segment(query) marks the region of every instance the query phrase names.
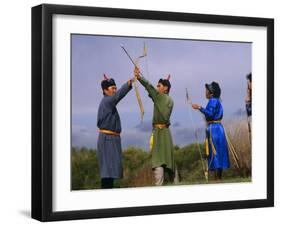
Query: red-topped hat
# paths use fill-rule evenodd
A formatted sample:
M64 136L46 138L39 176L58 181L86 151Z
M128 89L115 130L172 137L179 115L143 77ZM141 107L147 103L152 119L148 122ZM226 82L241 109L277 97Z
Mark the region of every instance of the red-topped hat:
M103 76L104 78L102 82L101 81L101 86L103 90L106 89L111 86L116 86L116 84L113 78L109 78L104 72Z
M164 86L167 86L168 88L168 93L170 91L171 85L170 81L169 81L171 77L171 75L169 74L166 79L161 79L163 78L159 79L158 83L160 83Z

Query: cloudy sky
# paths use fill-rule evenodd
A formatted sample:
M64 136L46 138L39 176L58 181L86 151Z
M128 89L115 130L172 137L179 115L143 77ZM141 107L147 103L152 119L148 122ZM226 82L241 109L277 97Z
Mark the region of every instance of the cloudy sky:
M171 127L174 143L181 146L194 142L194 127L200 132L200 140L204 135L204 122L201 115L198 111L192 110L192 120L189 115L190 107L186 104L185 93L186 87L193 102L205 106L207 103L204 84L215 81L220 84L222 91L221 97L224 110L224 120L232 118L244 109L244 102L246 90L246 81L245 77L251 70L251 56L252 52L251 43L247 43L189 40L124 37L85 35L73 34L71 39L72 57L72 146L96 148L98 129L96 125L97 112L99 103L103 97L100 83L104 72L114 79L119 87L133 77L133 71L134 67L119 45L123 44L132 57L136 58L143 53L144 41L147 47L147 57L140 60L140 68L144 76L155 86L159 79L171 74L171 82L172 86L170 94L174 101L174 107L171 119ZM134 90L129 93L117 106L121 118L122 128L122 144L124 148L132 145L148 149L148 142L151 129L151 124L153 105L144 88L139 83L139 89L145 112L144 120L141 124L139 110Z

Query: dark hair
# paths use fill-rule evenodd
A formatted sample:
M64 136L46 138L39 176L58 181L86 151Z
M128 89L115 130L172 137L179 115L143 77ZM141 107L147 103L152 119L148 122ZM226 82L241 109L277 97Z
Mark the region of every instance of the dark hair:
M252 82L252 73L248 73L250 74L247 74L246 78L251 82Z
M213 94L213 97L218 98L220 98L221 94L221 90L219 85L218 83L213 81L211 84L205 84L206 90L207 88L210 92L211 93Z
M169 93L171 88L171 85L169 80L167 79L159 79L158 83L161 83L162 85L167 87L168 88L167 92Z
M101 82L101 86L102 90L109 88L111 86L116 86L116 84L114 80L115 79L109 78L111 79L104 80Z

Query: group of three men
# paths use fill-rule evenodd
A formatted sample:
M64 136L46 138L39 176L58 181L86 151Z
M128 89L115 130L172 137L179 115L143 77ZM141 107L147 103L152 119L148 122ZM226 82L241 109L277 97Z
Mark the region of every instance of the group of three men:
M119 102L132 88L133 78L125 83L121 88L117 90L115 80L104 75L104 79L101 83L104 96L100 103L98 111L97 124L99 130L99 134L97 146L97 153L100 171L101 183L101 188L114 188L114 179L123 178L122 155L121 140L120 136L121 130L121 124L119 115L116 106ZM173 108L173 101L169 94L171 88L171 84L168 78L159 80L156 88L152 85L141 75L139 70L136 66L134 70L134 75L147 91L154 104L153 119L152 118L153 129L152 133L153 141L151 149L152 155L152 168L154 175L154 185L163 185L165 172L167 172L171 180L175 174L175 164L173 152L173 143L171 133L169 128L170 124L170 118ZM213 81L211 84L205 84L206 92L206 97L209 101L205 109L196 103L192 105L193 109L199 110L205 117L207 124L206 135L208 154L208 170L213 171L216 179L220 180L222 177L222 171L230 167L227 141L224 129L221 123L223 115L223 110L220 99L221 91L219 84Z

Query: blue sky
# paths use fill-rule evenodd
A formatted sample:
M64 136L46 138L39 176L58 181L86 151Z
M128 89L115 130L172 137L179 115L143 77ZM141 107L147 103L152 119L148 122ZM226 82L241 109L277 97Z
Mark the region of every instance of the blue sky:
M252 43L246 43L190 40L124 37L85 35L73 34L71 39L72 55L72 146L96 148L98 130L96 126L97 110L99 103L102 98L102 91L100 85L104 72L115 79L118 88L132 77L134 67L119 45L123 44L133 58L137 57L142 54L144 41L147 47L147 57L142 59L139 66L143 74L155 86L159 79L171 74L171 82L172 86L170 94L174 101L174 108L171 118L171 127L174 143L183 146L194 141L194 136L185 96L186 87L194 103L198 103L205 107L207 103L204 84L215 81L220 84L222 91L221 97L224 110L224 120L231 118L239 111L244 108L244 102L246 90L246 74L251 72L251 65ZM117 106L121 118L122 128L122 142L123 148L134 145L147 149L151 126L153 105L144 88L138 84L145 111L144 121L140 123L140 114L134 90L129 93ZM195 125L199 129L201 140L204 135L204 122L200 113L193 110L192 115Z

